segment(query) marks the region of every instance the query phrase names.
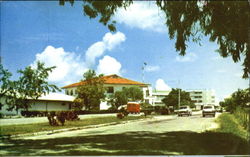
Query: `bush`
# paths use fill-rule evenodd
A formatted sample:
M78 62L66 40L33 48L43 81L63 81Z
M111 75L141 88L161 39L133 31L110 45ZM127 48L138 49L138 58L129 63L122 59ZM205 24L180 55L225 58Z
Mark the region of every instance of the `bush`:
M53 126L58 126L59 124L64 125L64 124L66 120L71 121L76 120L80 120L80 119L77 114L76 111L60 111L56 112L52 111L53 112L49 112L47 116L49 121L49 124Z
M117 113L117 118L122 119L126 116L122 113Z

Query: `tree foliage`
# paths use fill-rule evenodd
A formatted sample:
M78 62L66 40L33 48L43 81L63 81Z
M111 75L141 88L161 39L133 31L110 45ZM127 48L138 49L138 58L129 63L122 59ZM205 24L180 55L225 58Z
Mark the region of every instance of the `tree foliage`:
M60 91L60 90L56 85L50 84L47 81L49 74L56 67L45 67L44 63L38 62L37 61L36 67L27 66L24 70L19 70L17 71L20 75L19 79L14 81L10 80L11 73L4 69L2 65L0 67L0 71L1 77L0 75L1 83L1 96L5 96L5 103L9 106L9 110L17 109L15 110L17 110L22 108L27 110L30 106L30 103L28 103L29 99L37 99L44 94L48 94L49 92L53 92Z
M110 103L114 106L113 107L117 109L118 107L122 105L126 105L128 102L129 101L142 101L143 99L143 92L140 88L136 87L131 87L129 88L123 88L122 91L116 91L111 97Z
M166 14L166 27L167 25L170 39L175 39L175 47L181 56L186 54L187 45L190 40L194 42L199 42L202 36L204 35L209 37L210 41L216 42L219 46L218 53L223 57L231 56L234 62L237 62L244 58L243 67L243 72L244 70L243 78L248 78L250 71L250 43L249 35L250 31L249 27L250 19L250 4L247 0L237 1L212 1L208 0L198 1L172 1L156 0L157 6ZM132 4L132 0L127 1L123 0L119 1L103 1L83 0L83 9L84 15L90 18L99 18L99 22L108 27L110 31L116 31L115 21L112 21L112 17L118 8L126 8ZM60 0L60 4L63 5L66 0ZM69 0L73 6L74 0Z
M250 101L250 88L246 89L243 89L245 90L239 89L235 92L232 94L230 98L226 98L224 101L220 102L220 104L222 107L226 107L227 110L231 112L235 111L237 107L244 108L242 107L247 107L247 103L249 103Z
M101 100L105 98L105 87L103 86L104 80L102 79L103 75L99 75L97 76L94 70L90 70L83 74L84 79L82 80L83 84L77 87L77 101L80 102L81 99L83 103L82 105L88 110L97 109L99 109L99 107Z
M179 93L179 89L180 91L180 106L186 105L192 107L194 107L194 103L191 99L189 93L182 90L177 88L175 89L173 88L171 92L164 98L163 97L162 102L167 106L165 107L174 106L174 108L178 108Z
M6 68L5 70L2 64L0 64L0 97L3 97L12 87L11 88L11 83L10 78L12 75Z

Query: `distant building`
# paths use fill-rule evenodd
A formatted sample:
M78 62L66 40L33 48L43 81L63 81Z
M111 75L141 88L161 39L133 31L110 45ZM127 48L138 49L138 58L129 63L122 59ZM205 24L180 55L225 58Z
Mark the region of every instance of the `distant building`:
M100 109L103 110L107 109L110 107L111 107L108 103L108 98L112 95L117 91L121 91L124 88L134 87L138 87L143 91L143 95L144 101L150 104L154 103L153 102L151 95L152 97L152 89L150 85L151 84L147 84L135 81L125 78L119 76L114 74L115 75L111 75L103 76L104 83L104 87L108 88L107 89L106 93L105 91L106 99L107 100L102 101L100 105ZM65 88L65 93L66 95L77 96L77 87L81 85L84 85L85 82L83 80L82 82L74 83L63 87L64 90Z
M204 89L206 90L187 90L187 92L189 92L191 99L192 101L193 99L195 106L196 104L196 109L203 109L201 108L205 105L218 105L216 101L215 93L214 90L210 90Z
M164 106L166 105L162 102L162 98L163 99L172 91L159 91L155 90L152 92L153 102L153 106Z

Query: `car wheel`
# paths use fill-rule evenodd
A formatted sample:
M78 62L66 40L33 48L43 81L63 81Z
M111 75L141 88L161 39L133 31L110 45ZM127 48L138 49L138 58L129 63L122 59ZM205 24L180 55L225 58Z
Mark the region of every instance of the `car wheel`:
M205 117L204 113L202 116Z

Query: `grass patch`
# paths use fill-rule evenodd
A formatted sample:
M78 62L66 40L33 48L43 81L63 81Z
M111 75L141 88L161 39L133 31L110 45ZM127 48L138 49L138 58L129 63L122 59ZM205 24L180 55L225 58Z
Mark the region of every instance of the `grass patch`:
M229 133L233 134L247 140L248 136L247 130L244 129L237 120L234 115L228 113L224 113L220 115L216 121L218 122L220 126L219 128L215 130L216 132Z
M111 116L107 117L98 117L94 118L82 119L78 121L66 121L64 126L50 126L48 122L46 123L38 123L30 124L16 125L0 126L0 136L9 135L15 135L19 134L32 133L44 131L50 131L55 130L68 128L79 127L94 125L109 123L114 122L120 122L124 121L140 119L145 118L144 116L128 116L122 119L119 119L114 116Z

